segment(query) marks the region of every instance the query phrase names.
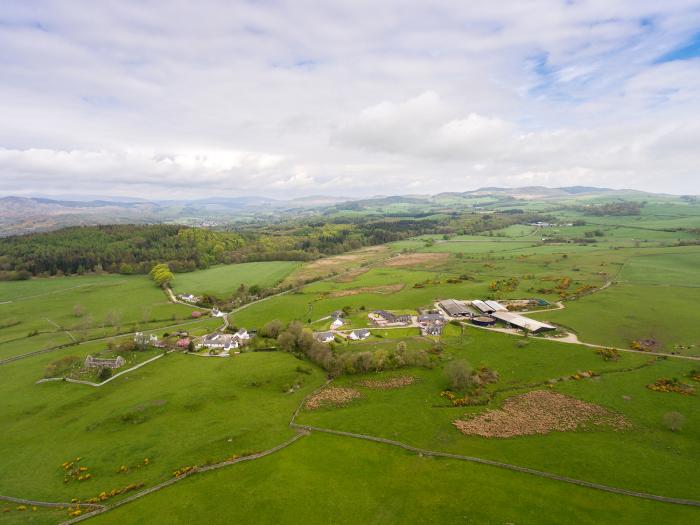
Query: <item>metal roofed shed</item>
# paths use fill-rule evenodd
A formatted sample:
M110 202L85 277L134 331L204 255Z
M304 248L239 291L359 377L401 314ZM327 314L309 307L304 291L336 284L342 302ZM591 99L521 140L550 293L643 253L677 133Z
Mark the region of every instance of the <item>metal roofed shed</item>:
M538 321L510 312L492 312L492 317L510 325L526 330L533 333L538 333L557 329L554 326Z
M495 310L486 304L484 301L478 300L473 300L471 303L472 306L477 309L483 313L491 313Z
M491 300L487 300L488 301L485 301L486 305L490 307L493 311L508 311L507 308L496 301Z
M449 315L452 317L467 317L470 313L464 304L460 303L455 300L451 299L447 299L439 302L440 307Z

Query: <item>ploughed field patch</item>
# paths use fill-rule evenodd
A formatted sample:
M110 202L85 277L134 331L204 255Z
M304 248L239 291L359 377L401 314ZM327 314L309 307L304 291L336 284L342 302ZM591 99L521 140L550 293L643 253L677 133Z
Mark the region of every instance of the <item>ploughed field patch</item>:
M307 409L312 410L324 407L341 406L345 406L355 399L361 397L361 393L355 389L340 387L330 387L321 390L313 395L306 401L305 406Z
M604 426L617 430L628 428L630 424L624 417L598 405L592 404L555 392L537 390L506 399L501 409L491 410L466 420L454 420L453 425L465 435L474 435L492 438L508 438L527 435L546 434L556 431L574 431L587 425Z
M366 388L375 389L392 389L406 387L416 382L416 378L411 376L401 376L397 377L384 379L368 379L356 382L358 385Z

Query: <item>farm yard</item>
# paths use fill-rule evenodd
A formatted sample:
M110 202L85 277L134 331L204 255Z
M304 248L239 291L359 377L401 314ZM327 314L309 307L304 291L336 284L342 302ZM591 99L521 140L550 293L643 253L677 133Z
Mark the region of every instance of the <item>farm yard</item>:
M263 299L246 297L216 317L208 309L176 303L146 276L102 274L0 282L0 422L0 523L57 523L86 516L95 523L169 523L187 523L193 514L210 522L350 523L455 522L468 515L472 522L555 523L570 521L586 523L694 522L700 515L700 491L693 481L700 452L699 396L700 334L696 328L700 250L697 246L666 245L694 234L664 231L666 220L686 224L686 217L596 218L574 227L579 214L561 216L559 227L517 224L476 235L424 235L304 263L285 261L222 265L173 276L172 292L227 298L241 287L281 287ZM473 306L481 299L511 308L513 313L551 325L541 333L517 327ZM244 330L252 339L224 354L196 346L204 341L230 340ZM105 376L84 364L88 355L107 360L124 356L124 363ZM2 496L67 504L61 509L28 506L4 500ZM444 315L437 333L427 332L419 319ZM451 316L440 304L450 298L465 309ZM134 349L138 332L160 344ZM569 243L595 229L590 244ZM480 487L477 498L464 498L464 487ZM482 327L471 323L477 315L494 321ZM91 516L91 505L105 505L109 511ZM314 338L329 332L328 344Z

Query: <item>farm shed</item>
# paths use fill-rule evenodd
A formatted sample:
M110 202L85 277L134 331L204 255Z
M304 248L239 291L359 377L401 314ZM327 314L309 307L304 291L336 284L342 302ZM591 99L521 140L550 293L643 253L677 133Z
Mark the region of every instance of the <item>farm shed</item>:
M471 303L472 306L477 309L483 313L487 313L488 314L493 312L496 311L483 301L479 300L473 300Z
M440 307L451 317L467 317L470 313L464 304L457 301L453 299L448 299L439 302Z
M509 325L526 330L530 332L538 333L557 329L554 326L513 313L509 312L493 312L491 315L495 318Z
M493 309L493 311L508 311L507 308L496 301L490 300L485 301L485 302L487 306Z

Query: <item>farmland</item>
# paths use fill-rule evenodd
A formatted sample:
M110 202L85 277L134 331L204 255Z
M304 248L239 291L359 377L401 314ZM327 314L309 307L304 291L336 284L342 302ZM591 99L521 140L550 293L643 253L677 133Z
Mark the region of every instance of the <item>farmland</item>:
M184 293L198 295L205 294L223 296L235 292L242 284L249 287L254 286L265 288L273 287L299 267L300 263L293 261L275 261L273 262L262 262L221 265L198 271L178 274L173 283L173 291L177 293Z
M700 340L696 326L700 257L693 230L669 230L697 224L692 208L678 205L665 215L651 202L638 217L590 217L578 208L565 208L554 225L511 224L478 233L428 234L306 262L272 261L223 265L174 275L172 291L227 298L241 287L279 288L262 299L245 297L224 320L210 316L206 309L175 303L145 275L86 274L0 283L0 359L16 358L0 363L0 422L0 495L52 502L90 501L109 506L164 483L178 482L88 519L95 523L281 522L336 523L456 522L467 518L474 523L682 523L698 520L700 493L693 477L700 452L700 424L698 404ZM414 316L443 299L538 299L542 304L526 315L557 326L551 335L525 334L503 326L484 330L462 320L449 321L438 336L422 335L418 326L374 326L367 313L380 309ZM275 320L318 332L329 330L334 312L343 311L343 323L327 352L345 367L340 369L267 335L267 324ZM120 355L128 357L122 373L100 386L42 380L68 362L78 370L87 355ZM251 331L254 341L223 359L206 351L188 353L170 343L220 330L231 335L241 327ZM0 523L60 523L77 509L23 508L0 498ZM128 348L140 330L171 345L143 350ZM456 386L452 372L458 364L471 374L469 386ZM372 333L361 342L345 339L349 329L370 327ZM555 405L566 407L566 423L545 421ZM74 376L98 382L98 370L82 371ZM658 500L622 495L619 491L645 493ZM609 487L613 492L577 485L578 481ZM463 457L499 464L479 464Z

